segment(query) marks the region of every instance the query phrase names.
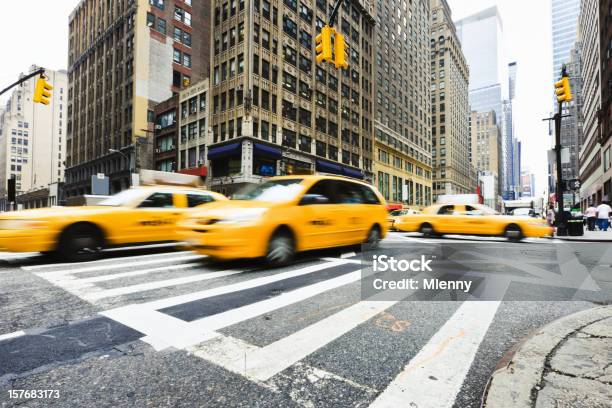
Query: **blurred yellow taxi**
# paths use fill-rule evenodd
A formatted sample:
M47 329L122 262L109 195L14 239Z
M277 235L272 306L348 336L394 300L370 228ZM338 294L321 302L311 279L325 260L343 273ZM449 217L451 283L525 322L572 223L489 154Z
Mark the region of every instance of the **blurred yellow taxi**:
M389 230L395 230L394 225L395 220L402 216L407 215L417 214L421 212L420 211L413 209L397 209L389 212L387 219L387 222Z
M274 177L263 183L251 186L225 203L212 203L204 209L193 212L179 223L179 233L197 252L218 259L255 258L265 258L269 264L278 265L286 263L291 260L296 252L310 250L367 243L375 247L387 232L385 201L378 191L364 182L343 177L315 175L297 176Z
M72 261L93 259L103 247L144 243L177 241L175 224L189 208L208 203L228 200L224 195L200 189L169 186L146 186L125 190L93 206L43 208L0 213L0 251L57 253L61 258Z
M425 208L421 214L400 216L394 222L394 228L399 231L410 232L420 232L425 236L432 236L444 234L482 235L489 236L503 236L511 240L518 241L525 237L548 237L553 235L553 229L543 220L529 217L503 216L490 208L479 204L437 204Z

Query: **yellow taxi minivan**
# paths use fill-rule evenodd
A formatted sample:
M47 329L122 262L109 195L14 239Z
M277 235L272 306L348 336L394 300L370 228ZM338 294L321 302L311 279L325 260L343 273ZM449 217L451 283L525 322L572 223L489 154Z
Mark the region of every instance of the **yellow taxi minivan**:
M281 265L290 261L296 252L366 243L374 247L387 233L385 200L374 187L358 180L339 176L316 175L274 177L261 184L253 185L233 196L229 202L213 203L191 213L178 223L179 235L199 253L221 260L244 258L264 258L270 265Z
M172 186L144 186L127 189L93 206L56 207L24 210L0 213L0 251L53 253L68 261L82 261L94 259L104 247L147 243L177 241L175 224L190 208L213 202L228 202L227 198L221 194L201 189Z

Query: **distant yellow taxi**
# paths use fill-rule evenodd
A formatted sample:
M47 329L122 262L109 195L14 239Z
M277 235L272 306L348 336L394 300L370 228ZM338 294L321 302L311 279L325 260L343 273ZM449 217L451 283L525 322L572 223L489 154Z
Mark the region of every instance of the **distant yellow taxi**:
M220 194L196 188L165 186L145 186L125 190L93 206L43 208L0 213L0 251L57 253L61 258L68 260L89 260L96 257L100 249L105 247L144 243L176 241L176 223L189 208L213 202L228 202L227 198Z
M479 204L464 205L448 204L438 204L425 208L421 214L407 215L398 217L394 222L394 228L399 231L410 232L420 232L425 236L432 236L444 234L482 235L489 236L502 236L514 241L518 241L525 237L548 237L553 235L553 229L543 220L529 217L509 216L503 216L490 208Z
M390 212L389 213L387 219L388 226L389 230L395 230L394 225L395 220L402 216L407 215L417 214L421 212L420 211L413 209L397 209Z
M179 233L197 252L218 259L255 258L265 258L269 264L278 265L286 263L291 260L296 252L366 243L374 247L387 233L385 201L378 191L364 182L343 177L315 175L275 177L263 183L251 186L225 203L212 203L204 209L195 211L179 223Z

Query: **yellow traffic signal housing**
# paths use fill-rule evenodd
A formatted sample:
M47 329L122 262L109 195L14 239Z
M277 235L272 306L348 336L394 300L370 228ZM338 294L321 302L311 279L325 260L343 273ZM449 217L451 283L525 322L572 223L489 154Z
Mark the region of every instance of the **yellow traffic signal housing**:
M327 62L332 62L332 28L327 25L321 29L321 33L315 37L316 45L316 63Z
M571 89L570 86L569 77L563 76L561 80L555 83L557 99L559 103L566 102L570 102L572 99Z
M50 84L41 76L36 83L33 100L34 103L41 103L47 106L50 102L51 92L50 92L54 87Z
M344 35L336 32L334 36L334 52L335 56L334 63L336 68L341 69L348 69L348 63L347 48L345 39Z

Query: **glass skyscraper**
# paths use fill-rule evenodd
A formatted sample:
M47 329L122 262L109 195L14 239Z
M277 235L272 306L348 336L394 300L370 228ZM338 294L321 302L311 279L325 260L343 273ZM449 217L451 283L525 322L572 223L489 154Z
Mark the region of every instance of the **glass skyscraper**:
M553 58L553 78L556 82L559 78L562 65L568 62L570 56L570 52L576 39L578 18L580 13L580 0L551 0L552 12L552 36ZM553 111L556 111L556 98Z

